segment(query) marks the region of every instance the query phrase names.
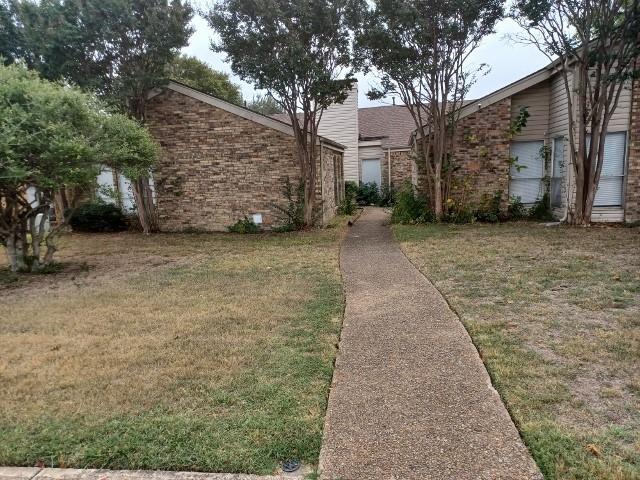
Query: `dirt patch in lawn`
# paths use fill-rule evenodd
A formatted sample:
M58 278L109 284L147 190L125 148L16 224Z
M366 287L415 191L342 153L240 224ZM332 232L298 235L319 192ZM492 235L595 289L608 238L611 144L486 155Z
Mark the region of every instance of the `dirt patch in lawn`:
M471 334L497 387L546 478L593 478L628 479L640 477L640 229L601 227L574 229L523 223L502 225L438 226L399 226L394 229L407 255L436 285L448 299Z
M314 464L319 451L324 412L342 313L343 298L338 266L339 243L343 228L281 235L144 235L130 234L65 236L58 258L64 268L51 274L21 277L0 285L0 385L2 409L0 416L0 464L118 468L191 470L272 473L280 460L295 457Z

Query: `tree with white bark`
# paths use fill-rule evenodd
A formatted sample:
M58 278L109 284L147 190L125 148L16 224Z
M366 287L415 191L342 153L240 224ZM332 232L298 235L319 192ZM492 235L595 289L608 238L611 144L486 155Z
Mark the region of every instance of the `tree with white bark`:
M623 90L630 87L633 79L640 76L640 5L638 0L518 0L513 8L512 15L523 28L524 34L517 36L518 40L533 44L551 60L557 61L562 78L567 99L567 111L569 126L568 138L570 159L573 174L575 189L569 192L567 222L576 225L590 225L592 211L603 167L605 144L609 123L619 103Z
M36 73L19 66L0 67L0 241L6 250L10 269L15 272L35 272L43 270L52 263L59 235L66 228L74 208L56 212L55 226L46 229L54 201L64 191L68 206L76 206L80 196L87 196L95 186L101 164L112 162L133 175L145 173L157 156L157 150L150 136L137 122L119 114L108 114L100 103L77 89L43 80Z

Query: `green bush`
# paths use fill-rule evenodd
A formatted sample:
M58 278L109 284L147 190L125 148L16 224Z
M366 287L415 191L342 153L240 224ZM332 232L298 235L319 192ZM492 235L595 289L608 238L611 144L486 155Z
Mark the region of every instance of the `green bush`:
M305 224L304 219L304 183L300 182L296 188L287 176L283 187L282 192L287 204L283 207L279 205L272 205L278 213L281 225L272 229L277 232L285 232L302 230Z
M73 214L70 221L70 225L74 231L85 232L116 232L126 230L128 226L124 215L119 207L108 203L97 202L95 203L90 203L80 206Z
M372 182L370 183L360 184L358 188L357 193L356 200L358 204L363 206L370 205L379 205L381 199L380 192L376 183Z
M461 224L473 223L476 219L476 213L473 209L468 206L464 206L460 205L450 209L443 215L442 221L446 223Z
M497 223L502 220L503 215L500 209L503 191L499 190L492 195L484 195L480 205L476 211L474 216L477 221L489 223Z
M260 227L256 224L252 220L245 216L243 219L239 220L234 224L228 227L228 231L232 233L249 234L253 234L258 233L261 231Z
M381 190L379 201L377 205L381 207L393 207L395 202L396 192L393 186L384 185Z
M352 215L356 212L357 206L355 200L357 192L357 185L353 182L345 182L345 196L341 203L338 206L338 213L341 215Z
M533 220L544 221L551 221L556 220L552 213L550 203L550 198L548 193L545 193L542 198L535 202L528 212L528 217Z
M426 200L418 195L416 193L412 184L408 183L401 188L395 196L395 202L392 209L391 218L392 223L406 224L429 223L434 221L433 213L428 209Z
M527 210L525 206L522 202L520 197L511 197L508 209L508 213L509 219L514 220L519 220L527 218Z

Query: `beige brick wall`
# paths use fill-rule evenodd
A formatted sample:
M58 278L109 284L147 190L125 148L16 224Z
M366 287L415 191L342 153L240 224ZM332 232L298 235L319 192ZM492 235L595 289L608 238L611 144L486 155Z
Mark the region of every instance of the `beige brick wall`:
M150 100L147 109L147 122L151 132L162 148L162 155L154 170L154 178L160 227L164 231L202 230L207 231L223 231L238 220L256 213L263 214L263 227L268 228L279 224L278 213L274 206L286 204L281 190L287 177L296 185L299 181L299 169L295 160L295 145L293 137L177 92L166 90Z
M640 80L636 79L634 83L632 95L632 106L629 139L630 143L629 148L627 184L626 187L626 195L625 222L640 222Z

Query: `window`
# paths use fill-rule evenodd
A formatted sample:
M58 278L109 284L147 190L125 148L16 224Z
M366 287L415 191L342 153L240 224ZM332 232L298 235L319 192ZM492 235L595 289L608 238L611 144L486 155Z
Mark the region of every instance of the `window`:
M563 180L565 173L565 141L564 137L558 137L554 139L553 148L553 160L551 182L550 189L551 205L554 207L561 207L563 204Z
M626 142L626 132L616 132L606 134L604 149L603 164L600 179L594 202L594 206L621 206L623 198L624 168L625 164Z
M541 154L541 150L544 145L544 141L524 141L511 143L511 157L517 160L511 166L510 173L511 177L510 186L510 197L514 198L519 197L523 204L530 204L534 203L542 197L543 191L544 161Z

